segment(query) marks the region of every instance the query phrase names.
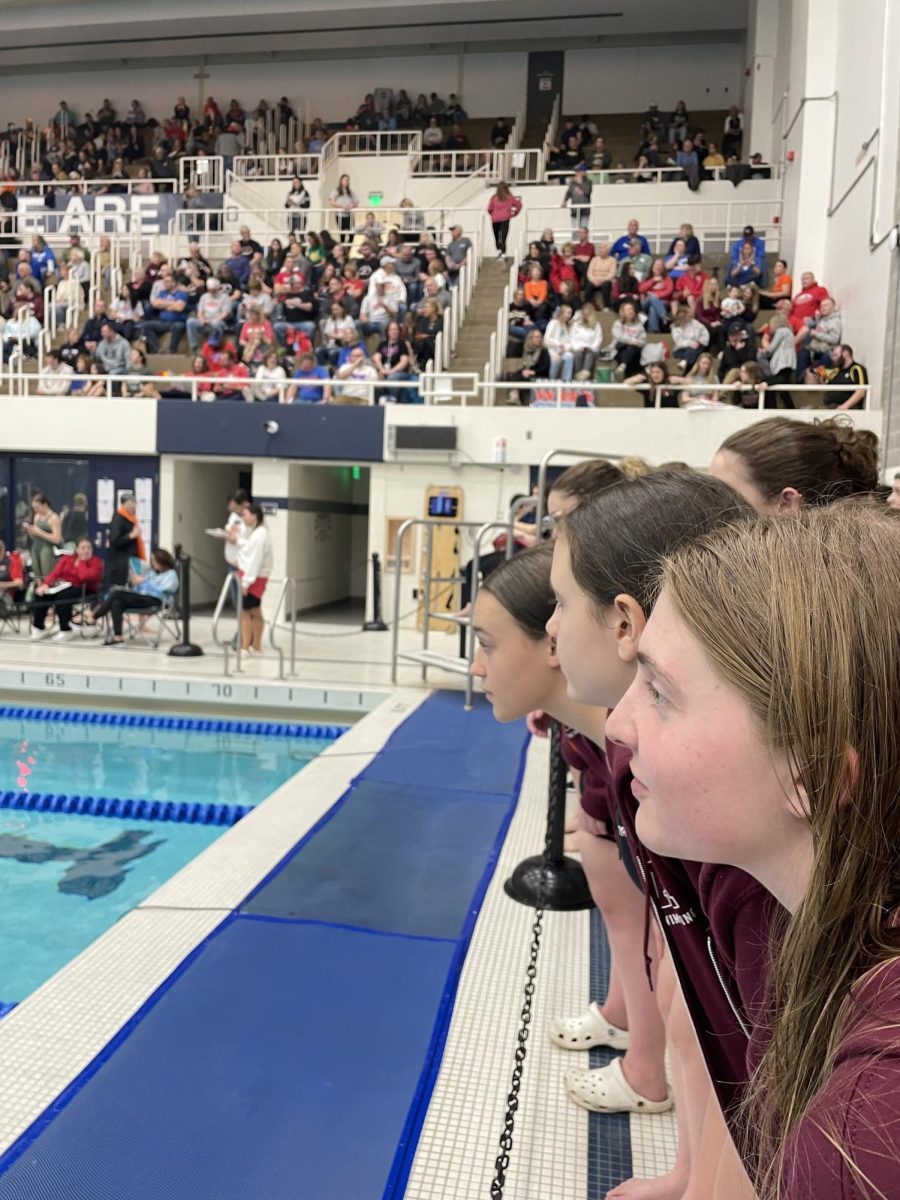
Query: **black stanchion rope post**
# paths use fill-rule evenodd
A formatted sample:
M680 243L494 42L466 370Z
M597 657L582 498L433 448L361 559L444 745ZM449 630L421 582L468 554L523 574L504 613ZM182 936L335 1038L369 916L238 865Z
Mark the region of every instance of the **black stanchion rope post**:
M383 621L382 611L381 588L381 566L378 553L374 551L371 556L372 568L373 619L363 623L363 631L387 631L389 626Z
M185 554L180 545L175 547L179 573L179 587L178 600L181 612L181 620L182 640L170 648L169 655L179 657L193 657L202 656L205 652L197 645L190 642L190 578L191 560L189 555Z

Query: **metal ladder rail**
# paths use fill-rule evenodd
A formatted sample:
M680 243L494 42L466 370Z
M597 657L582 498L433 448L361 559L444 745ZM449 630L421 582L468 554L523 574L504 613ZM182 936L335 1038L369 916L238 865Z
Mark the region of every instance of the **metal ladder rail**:
M541 529L545 517L546 491L546 486L548 467L554 458L561 456L566 456L584 459L603 459L611 461L622 459L625 455L617 453L599 453L592 451L556 448L545 453L540 462L538 469L538 491L535 508L535 520L536 528Z

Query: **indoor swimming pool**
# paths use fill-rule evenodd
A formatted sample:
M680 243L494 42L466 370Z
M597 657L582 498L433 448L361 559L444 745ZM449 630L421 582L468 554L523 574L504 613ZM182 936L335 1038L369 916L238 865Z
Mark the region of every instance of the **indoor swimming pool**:
M18 1003L227 831L246 809L261 802L339 736L343 727L205 720L134 713L93 713L40 709L2 709L0 717L0 898L6 918L0 925L0 1004ZM123 815L95 815L113 809Z

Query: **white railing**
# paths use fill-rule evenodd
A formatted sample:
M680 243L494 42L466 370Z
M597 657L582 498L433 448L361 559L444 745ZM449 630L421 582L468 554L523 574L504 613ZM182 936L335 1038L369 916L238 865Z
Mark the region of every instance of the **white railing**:
M625 233L628 221L634 218L640 222L640 234L646 237L654 253L665 252L685 221L691 222L703 252L715 253L728 250L749 223L765 241L767 253L780 250L782 201L778 199L765 200L677 201L609 203L597 203L596 198L590 208L589 230L592 243L616 240ZM572 224L568 209L558 206L529 206L525 211L528 241L538 240L544 228L552 228L558 244L571 238Z
M178 179L140 179L132 177L117 179L102 178L86 179L80 177L76 179L67 178L44 180L21 179L14 181L4 181L3 189L16 191L17 195L44 196L48 193L59 193L72 196L79 195L114 194L154 194L158 192L175 192L178 188ZM111 192L110 188L116 188L119 192Z
M634 395L639 392L654 393L653 409L662 409L665 392L690 393L681 407L687 410L734 411L735 407L767 411L765 401L768 396L834 393L835 389L823 384L801 384L757 385L754 405L715 402L719 394L741 394L740 384L705 383L701 378L674 377L659 387L649 383L594 382L543 380L525 382L478 378L477 374L440 368L442 334L437 334L435 358L414 381L322 379L321 386L339 390L343 385L369 388L371 403L377 403L377 392L417 391L426 405L452 403L466 407L469 401L482 399L485 406L494 406L498 392L541 393L537 400L541 407L573 407L576 396L589 394L593 400L599 395L627 398L630 403L606 406L634 408ZM255 388L266 388L277 394L279 403L283 403L286 392L298 382L292 379L269 381L241 376L141 375L84 375L25 372L23 356L15 349L0 378L8 382L11 393L23 396L40 394L38 389L42 381L103 383L104 396L91 398L119 399L120 386L137 387L150 384L153 389L178 390L190 401L218 400L211 389L228 384L233 392L252 393ZM856 387L841 384L840 392L864 391L864 400L857 410L872 410L872 384ZM700 399L700 392L713 394L710 400ZM319 381L310 381L310 386L319 386Z
M438 149L426 150L411 158L410 172L413 177L465 178L477 174L483 174L487 182L495 183L503 180L517 184L540 183L543 178L543 157L539 149L471 150L446 151Z
M422 150L422 135L420 131L398 130L396 131L336 132L323 147L322 157L328 161L333 157L343 157L365 155L372 155L379 157L386 155L408 155ZM333 148L329 156L329 147Z
M517 150L520 146L522 137L524 136L524 119L522 111L518 110L512 124L511 129L510 136L507 143L506 149L511 150Z
M178 174L178 192L184 192L189 185L201 192L223 192L225 184L224 159L220 156L211 155L207 156L182 156L177 160Z
M627 183L654 183L685 182L685 173L683 169L673 164L658 167L601 169L594 169L588 166L587 176L596 185ZM563 185L574 172L570 169L548 169L544 173L544 181L549 184ZM705 180L727 181L729 167L719 167L703 168ZM759 178L781 179L781 164L763 163L751 169L758 170L767 170L770 174Z
M235 157L232 170L236 178L260 181L283 181L290 182L295 176L306 179L317 178L319 174L321 156L317 154L297 154L284 153L272 155L246 155Z

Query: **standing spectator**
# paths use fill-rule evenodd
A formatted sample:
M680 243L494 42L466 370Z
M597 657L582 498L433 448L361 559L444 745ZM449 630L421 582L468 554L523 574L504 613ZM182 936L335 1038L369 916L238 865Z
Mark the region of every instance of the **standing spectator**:
M827 392L824 399L826 406L844 411L864 405L867 393L868 378L866 368L854 360L852 348L846 344L835 346L830 355L830 365L822 371L823 382L830 388L844 387L854 390ZM808 382L818 382L812 373L808 378Z
M577 167L574 173L570 176L561 206L569 206L573 232L577 231L582 225L589 228L591 199L593 185L587 174L585 166L581 165Z
M763 332L761 346L757 356L757 361L769 385L783 385L793 382L797 367L797 358L794 335L783 312L775 312L769 321L767 329ZM771 393L774 399L781 400L785 408L794 408L794 401L789 391Z
M359 206L358 200L352 189L349 175L345 174L340 176L338 185L328 198L328 205L337 211L338 227L342 240L346 240L352 229L352 211Z
M449 284L452 288L458 281L459 272L472 246L471 240L463 235L463 227L457 224L450 228L451 239L446 247L445 258Z
M617 368L620 378L636 373L640 367L642 350L647 340L646 330L638 316L635 304L630 301L625 301L621 305L612 328L612 338L615 345Z
M261 506L255 503L247 503L242 514L247 534L238 542L238 573L242 598L241 623L241 652L248 655L261 653L264 623L261 607L261 600L274 567L274 562L270 537L264 526L264 515Z
M733 155L740 157L743 137L743 115L736 106L732 105L725 120L722 141L722 154L727 158Z
M39 640L50 635L45 627L48 610L51 604L59 622L59 630L52 639L57 642L69 641L72 636L71 625L73 605L83 600L86 595L94 595L98 592L103 574L103 561L93 555L93 545L88 537L82 537L77 542L74 553L63 555L35 589L36 599L32 605L32 619L31 640ZM47 599L48 595L52 595L52 600Z
M244 147L244 139L241 125L235 122L231 122L217 134L215 142L215 154L223 158L223 166L225 171L233 170L235 158L243 153Z
M669 120L667 140L671 146L677 148L684 141L690 121L689 115L684 100L678 100Z
M487 208L488 213L491 219L498 259L506 256L508 234L511 220L518 215L522 208L522 202L518 197L513 196L507 183L500 182L493 197L489 201Z
M301 178L295 176L285 201L285 207L289 213L289 233L294 234L305 231L306 225L306 215L311 203L310 196Z

